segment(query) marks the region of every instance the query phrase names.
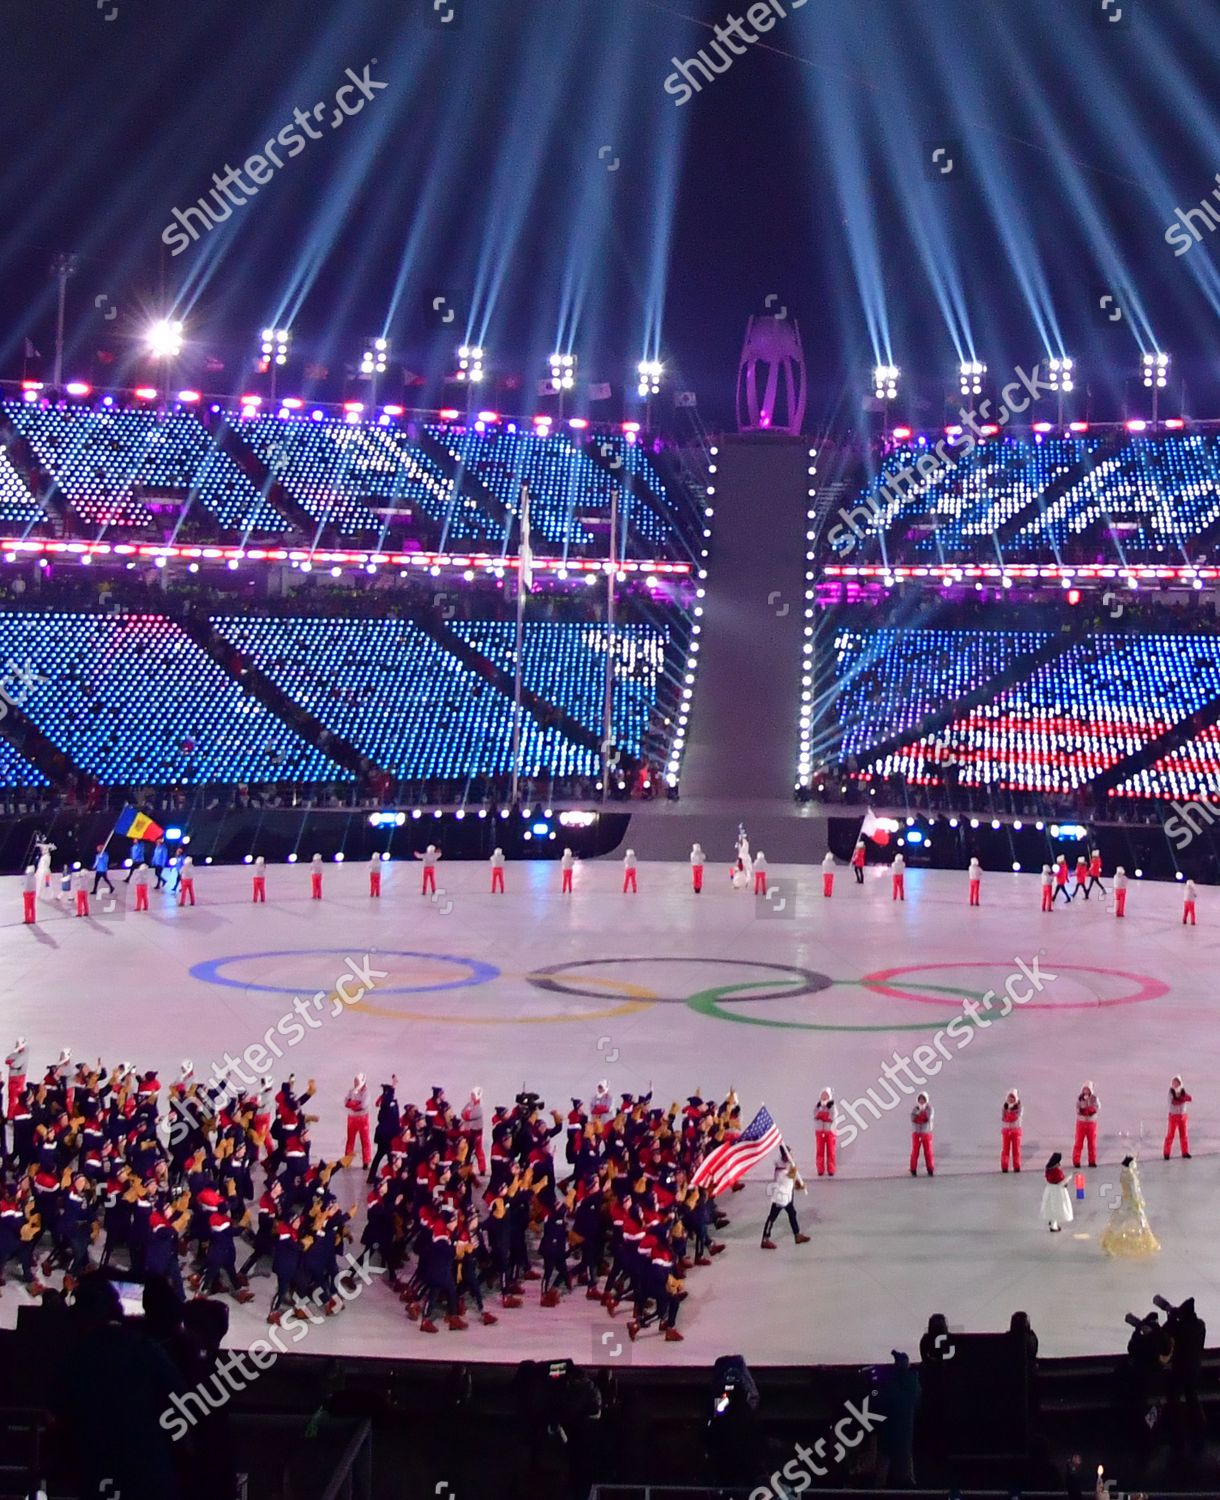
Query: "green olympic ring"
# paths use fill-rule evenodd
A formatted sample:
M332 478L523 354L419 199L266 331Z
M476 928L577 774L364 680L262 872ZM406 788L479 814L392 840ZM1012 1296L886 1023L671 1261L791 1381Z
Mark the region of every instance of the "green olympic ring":
M721 999L736 993L757 989L757 983L712 988L697 993L687 998L687 1005L698 1014L737 1023L774 1028L816 1031L863 1032L896 1032L913 1030L926 1031L938 1029L945 1022L933 1020L922 1023L859 1026L822 1024L769 1019L741 1014L721 1007ZM981 1000L973 991L948 987L911 985L929 992ZM851 981L841 980L834 983L868 987L864 981Z

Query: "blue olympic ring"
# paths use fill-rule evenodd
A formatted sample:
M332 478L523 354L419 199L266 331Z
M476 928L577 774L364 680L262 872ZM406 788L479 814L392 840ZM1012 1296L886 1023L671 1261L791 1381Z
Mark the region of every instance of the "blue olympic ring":
M220 971L228 965L255 960L317 956L337 956L343 959L353 956L340 949L283 950L227 956L198 963L189 970L190 977L208 983L241 990L290 995L296 995L312 987L289 987L252 983L222 976ZM502 973L496 966L473 959L455 956L399 950L370 950L369 959L392 958L420 959L462 966L471 972L465 977L438 984L392 987L376 986L376 993L383 995L407 995L474 987L496 979Z

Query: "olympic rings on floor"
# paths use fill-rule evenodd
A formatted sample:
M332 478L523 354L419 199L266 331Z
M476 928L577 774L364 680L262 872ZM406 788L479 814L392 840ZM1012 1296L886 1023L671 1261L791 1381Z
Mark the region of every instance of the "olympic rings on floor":
M1152 977L1133 972L1089 966L1056 963L1048 964L1045 978L1062 973L1083 973L1130 980L1137 986L1132 993L1111 998L1058 1003L1032 1000L1020 1004L1019 1009L1047 1011L1108 1008L1158 999L1169 993L1169 985ZM923 1004L933 1003L916 994L890 985L889 980L906 974L931 970L971 968L991 968L1013 972L1014 961L1009 959L992 964L985 961L965 961L930 963L889 968L867 976L860 982L888 997Z
M930 1031L946 1024L944 1020L932 1020L922 1023L867 1025L854 1025L839 1023L814 1023L765 1018L740 1014L722 1007L721 1002L737 991L752 986L730 986L706 990L690 997L687 1003L698 1014L738 1023L781 1029L839 1032L895 1032L912 1030ZM936 990L940 993L965 998L979 998L969 991L944 987L926 986L930 990ZM866 982L862 981L832 981L837 984L862 985ZM802 992L791 991L790 998Z
M283 950L233 955L197 963L188 971L190 977L204 982L241 990L296 996L320 988L312 982L294 986L280 986L254 983L224 976L221 971L230 965L271 959L333 956L345 967L353 955L348 950L325 948L314 950ZM411 951L381 949L369 951L366 956L374 965L382 959L411 959L457 966L469 970L466 976L434 984L393 987L376 986L380 994L415 994L465 988L484 984L500 976L501 971L494 965L467 957Z
M525 977L537 988L558 994L584 998L600 998L577 987L561 983L557 977L571 970L599 966L676 963L692 965L700 964L779 971L785 971L789 978L780 983L800 984L799 988L772 989L748 996L751 1002L798 997L827 989L835 982L828 976L796 966L762 960L747 960L674 956L649 956L574 960L537 968ZM689 1004L693 996L653 996L656 1003ZM739 990L756 990L768 981L760 977L755 983L733 987Z

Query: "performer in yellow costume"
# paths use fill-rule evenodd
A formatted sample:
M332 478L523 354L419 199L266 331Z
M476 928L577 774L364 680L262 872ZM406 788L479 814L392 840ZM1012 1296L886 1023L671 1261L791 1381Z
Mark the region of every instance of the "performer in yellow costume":
M1120 1176L1120 1197L1113 1209L1101 1240L1102 1249L1109 1255L1133 1258L1149 1255L1158 1251L1160 1246L1149 1225L1136 1160L1128 1155L1123 1161Z

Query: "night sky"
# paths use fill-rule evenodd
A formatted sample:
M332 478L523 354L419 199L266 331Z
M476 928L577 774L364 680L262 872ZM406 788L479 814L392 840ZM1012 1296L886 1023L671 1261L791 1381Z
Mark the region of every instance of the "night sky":
M234 392L249 388L259 329L290 324L294 356L280 388L337 397L368 336L390 337L393 394L409 371L408 399L434 405L463 337L487 344L504 410L530 410L551 349L574 349L583 379L613 386L588 414L618 417L636 360L659 349L670 386L695 390L709 422L727 421L745 319L769 306L799 320L812 380L811 413L855 421L876 354L887 353L904 369L902 410L936 421L963 352L986 360L995 375L1064 351L1081 361L1092 415L1117 414L1143 348L1171 352L1175 401L1184 378L1193 415L1220 416L1220 228L1165 242L1175 215L1220 194L1220 0L805 0L770 0L785 13L684 105L665 84L675 64L716 43L711 27L751 8L701 0L286 0L14 0L5 12L0 277L0 376L20 377L27 337L44 357L31 371L49 375L55 315L54 253L80 256L69 290L65 373L112 385L149 377L138 335L164 311L186 320L187 345L173 380ZM162 237L182 211L277 137L281 162L242 206L175 256ZM358 114L334 113L349 73L386 87L344 96ZM319 137L288 133L299 110Z

